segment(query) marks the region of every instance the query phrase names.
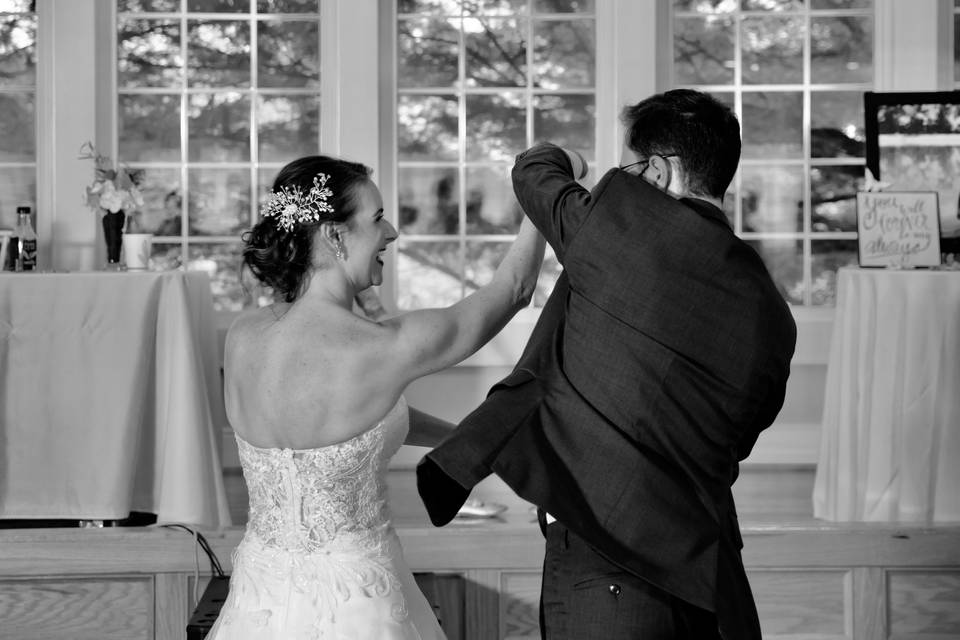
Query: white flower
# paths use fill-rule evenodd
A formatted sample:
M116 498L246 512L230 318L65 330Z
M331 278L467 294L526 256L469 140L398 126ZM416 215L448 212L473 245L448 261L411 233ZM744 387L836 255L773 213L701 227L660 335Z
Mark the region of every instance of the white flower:
M143 195L138 187L143 180L144 173L142 169L132 170L126 167L113 168L108 158L97 153L92 143L88 142L81 147L79 159L94 161L94 180L85 190L85 198L87 206L96 211L107 210L114 213L125 210L131 213L144 205Z
M100 194L99 201L101 207L115 213L123 208L123 194L115 189L112 182L106 182Z

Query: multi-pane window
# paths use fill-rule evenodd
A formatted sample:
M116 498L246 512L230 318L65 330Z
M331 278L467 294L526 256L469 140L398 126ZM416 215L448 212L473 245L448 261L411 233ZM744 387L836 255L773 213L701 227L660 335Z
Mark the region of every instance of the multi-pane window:
M402 309L450 305L488 282L518 230L522 215L513 195L509 172L516 154L538 141L546 140L581 151L591 164L595 161L596 19L593 0L398 0L396 18L396 100L395 181L398 201L397 306ZM548 255L533 304L542 305L560 270L555 258Z
M0 229L14 229L16 222L16 207L23 205L34 207L36 200L37 165L36 150L36 83L37 17L33 0L2 0L0 4Z
M293 158L320 152L320 0L117 0L117 157L129 166L146 169L145 204L136 221L144 230L154 233L153 267L198 269L210 272L217 309L235 310L250 304L250 289L240 285L239 235L256 221L260 205L278 168Z
M787 301L799 305L833 305L837 268L857 262L855 194L863 186L865 146L862 93L873 89L874 11L873 0L673 0L673 84L706 90L735 108L741 121L743 147L741 167L724 204L737 233L758 250Z

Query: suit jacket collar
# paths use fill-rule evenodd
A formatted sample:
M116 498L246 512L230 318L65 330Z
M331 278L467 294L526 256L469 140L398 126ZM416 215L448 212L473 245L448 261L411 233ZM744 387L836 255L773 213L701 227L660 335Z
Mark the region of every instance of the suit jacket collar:
M727 217L723 211L708 201L692 197L684 197L679 200L705 218L721 222L721 223L732 231L733 229Z
M705 219L720 223L729 230L733 232L733 228L726 215L722 210L713 204L703 199L691 196L678 198L663 191L638 176L613 168L606 174L601 182L605 189L607 181L623 176L627 176L642 183L650 189L676 202L681 203L692 210ZM643 197L648 199L653 198L648 190ZM601 185L599 182L593 193L597 193Z

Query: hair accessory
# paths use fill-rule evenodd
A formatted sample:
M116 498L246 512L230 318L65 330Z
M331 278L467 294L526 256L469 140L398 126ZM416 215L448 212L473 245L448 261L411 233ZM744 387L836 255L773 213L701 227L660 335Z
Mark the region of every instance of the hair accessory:
M281 191L273 191L270 198L263 207L261 213L262 217L277 217L277 229L282 229L289 232L298 224L319 221L322 213L334 213L333 207L328 202L328 198L333 196L332 190L326 186L329 176L324 173L318 173L313 180L313 186L305 196L299 185L287 186L282 187Z

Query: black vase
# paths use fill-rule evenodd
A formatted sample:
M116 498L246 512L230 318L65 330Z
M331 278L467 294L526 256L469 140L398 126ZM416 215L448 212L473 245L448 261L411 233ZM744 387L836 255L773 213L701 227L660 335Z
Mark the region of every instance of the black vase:
M102 223L107 251L107 261L108 265L118 265L120 261L120 257L122 244L122 236L126 216L123 210L113 213L108 211L103 214Z

